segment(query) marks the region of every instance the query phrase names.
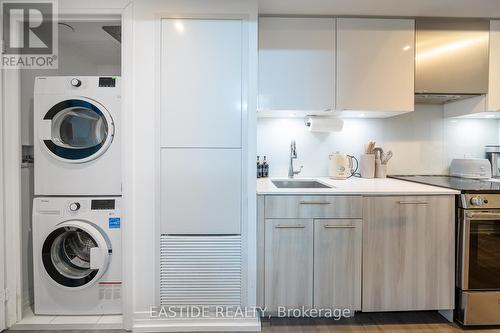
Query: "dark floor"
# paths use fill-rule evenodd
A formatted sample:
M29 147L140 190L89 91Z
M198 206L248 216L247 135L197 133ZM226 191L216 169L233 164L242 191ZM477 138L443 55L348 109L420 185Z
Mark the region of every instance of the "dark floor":
M391 332L389 333L403 332L407 333L426 332L446 333L459 332L463 332L470 333L474 332L489 333L500 333L500 327L496 328L489 328L471 329L469 328L465 331L457 325L449 322L436 312L402 312L400 313L357 313L355 317L338 321L331 319L276 319L264 320L262 323L262 332L277 333L285 332L310 333L364 332L369 333L373 332L382 333Z
M344 332L383 333L387 332L392 333L400 332L407 333L414 333L418 332L427 333L445 333L460 332L471 333L475 332L486 333L500 333L500 327L496 328L482 328L462 330L458 325L452 324L447 321L436 312L416 312L408 313L358 313L355 317L338 321L331 319L283 319L279 318L265 319L262 322L262 332L275 333L289 332L294 333L330 333ZM85 331L54 331L58 333L125 333L125 331L115 330L89 330ZM37 331L9 331L5 332L13 333L32 332L37 333Z

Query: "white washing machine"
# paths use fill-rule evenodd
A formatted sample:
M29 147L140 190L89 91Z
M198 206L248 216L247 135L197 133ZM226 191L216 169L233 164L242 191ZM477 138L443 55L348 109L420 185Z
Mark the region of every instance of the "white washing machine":
M35 195L95 195L121 195L121 167L120 126L121 92L119 77L37 77L35 81L34 94L34 121Z
M122 272L120 206L121 197L50 197L50 198L34 198L33 217L34 308L35 315L83 315L122 314Z

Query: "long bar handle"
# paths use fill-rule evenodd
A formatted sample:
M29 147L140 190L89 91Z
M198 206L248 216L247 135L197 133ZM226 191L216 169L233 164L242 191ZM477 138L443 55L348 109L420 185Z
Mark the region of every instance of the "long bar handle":
M275 228L305 228L305 226L300 224L296 224L298 225L276 225Z
M331 202L325 201L300 201L300 204L303 205L327 205L331 204Z
M480 212L467 212L466 215L467 218L472 219L486 219L493 220L500 219L500 213Z
M324 228L332 228L345 229L349 229L356 228L356 226L350 225L324 225Z
M421 201L399 201L398 203L402 205L427 205L428 203L429 202Z

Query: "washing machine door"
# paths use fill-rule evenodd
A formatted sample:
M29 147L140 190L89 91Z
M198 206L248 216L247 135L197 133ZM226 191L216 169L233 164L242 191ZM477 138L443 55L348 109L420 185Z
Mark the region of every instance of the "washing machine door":
M44 116L39 125L39 138L49 154L59 160L70 163L81 163L88 162L95 159L104 154L112 143L115 129L113 120L110 114L106 108L97 102L87 98L79 98L77 99L70 99L62 101L52 106Z
M42 246L42 261L43 267L50 278L59 285L64 287L82 289L91 285L101 277L107 270L112 254L112 250L111 245L104 232L94 225L84 221L75 220L61 223L56 226L48 235L45 239Z

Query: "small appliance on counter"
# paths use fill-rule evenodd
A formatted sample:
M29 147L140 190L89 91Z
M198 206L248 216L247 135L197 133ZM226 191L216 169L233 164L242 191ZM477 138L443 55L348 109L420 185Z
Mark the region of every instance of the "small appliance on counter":
M492 176L491 169L491 165L488 159L470 158L472 159L453 159L450 165L450 176L463 178L482 179L490 179Z
M495 178L500 178L500 145L490 145L486 146L486 157L489 161L491 164L491 169L492 177Z
M358 160L353 156L337 152L330 155L329 158L329 176L330 178L343 180L352 177L356 172L358 168ZM353 161L357 162L355 169Z

